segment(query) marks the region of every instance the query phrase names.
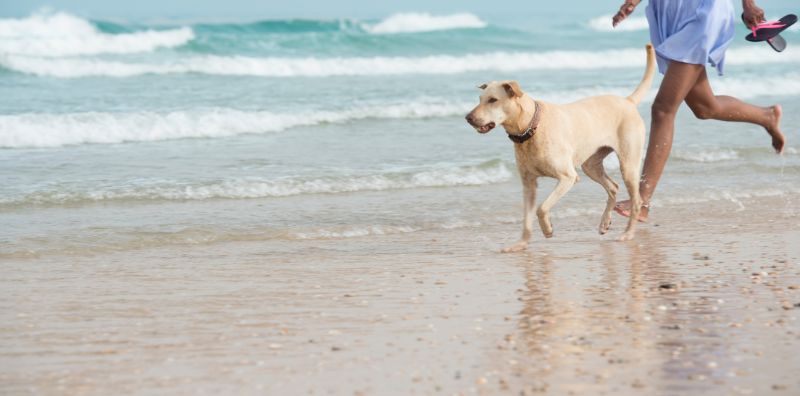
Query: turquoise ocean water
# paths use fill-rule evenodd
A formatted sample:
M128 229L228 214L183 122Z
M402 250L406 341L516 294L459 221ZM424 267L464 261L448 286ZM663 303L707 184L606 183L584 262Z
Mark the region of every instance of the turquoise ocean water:
M470 14L432 15L423 12L389 15L377 19L269 20L238 23L111 21L86 19L66 12L50 11L0 22L0 258L84 254L169 245L191 245L243 240L346 238L509 223L509 235L516 235L521 191L515 172L512 145L500 130L482 137L462 121L477 100L477 85L489 80L516 79L531 96L547 101L566 102L590 95L610 93L628 95L642 77L648 33L642 10L618 30L610 30L610 15L572 10L568 15L538 15L532 8L530 20L517 14L514 22ZM789 147L782 158L771 153L768 136L756 126L695 120L688 111L679 114L673 155L654 204L666 211L672 205L712 202L742 211L753 196L784 196L793 208L800 181L800 29L794 28L784 34L791 47L781 54L743 40L746 29L739 25L738 38L729 51L725 77L712 76L714 90L763 105L782 103ZM605 195L599 187L584 181L555 209L554 218L601 212ZM777 17L791 11L790 2L776 2L767 13ZM647 120L654 90L640 109Z

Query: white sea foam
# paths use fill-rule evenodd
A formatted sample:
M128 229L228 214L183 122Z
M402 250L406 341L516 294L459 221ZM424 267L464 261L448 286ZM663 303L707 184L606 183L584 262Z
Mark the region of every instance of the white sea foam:
M502 53L474 54L458 56L446 55L419 57L364 57L342 58L262 58L238 56L196 56L183 58L164 63L147 63L112 61L89 58L48 58L12 55L0 55L0 66L22 73L66 78L92 76L126 77L147 74L171 74L198 73L216 75L241 75L271 77L313 77L426 74L454 74L477 71L511 71L545 69L585 69L631 67L643 67L645 54L643 50L615 50L595 52L587 51L559 51L536 53Z
M730 77L716 78L710 83L716 94L735 96L741 98L750 98L762 96L789 96L800 95L800 73L792 73L784 75L754 79L732 78Z
M612 27L612 19L613 15L607 14L592 19L588 22L588 26L593 30L602 32L625 31L632 31L647 30L649 26L646 17L634 17L630 16L627 18L616 27Z
M720 201L729 201L741 205L741 200L784 196L790 194L796 194L800 193L800 189L792 186L784 189L772 188L766 188L758 190L750 190L744 191L732 189L730 190L718 190L702 191L701 193L694 195L671 196L654 200L654 206L682 205L687 204Z
M17 115L0 115L0 148L53 147L91 143L114 143L144 141L155 141L186 138L224 137L250 133L262 133L282 131L294 127L318 125L325 123L341 123L369 118L396 119L440 117L458 115L466 112L470 107L470 103L411 101L407 104L365 107L338 111L313 111L283 114L264 111L246 111L224 108L217 108L165 113L148 112L118 113L95 112L56 114L28 113Z
M44 57L42 58L110 53L116 54L149 52L161 48L168 48L180 46L192 40L194 36L192 29L187 27L160 31L148 30L129 33L109 34L101 32L89 21L64 12L53 13L39 12L26 18L18 19L0 19L0 53Z
M11 115L0 115L0 148L55 147L91 143L112 143L167 140L171 139L224 137L252 133L280 132L294 127L311 126L327 123L343 123L370 118L389 119L415 119L459 116L475 105L474 101L452 102L444 98L424 98L401 104L362 107L336 111L306 111L284 114L265 111L244 111L226 108L200 109L165 113L151 112L118 113L96 112L56 114L34 113ZM730 95L744 99L762 96L800 96L800 73L791 73L785 75L755 79L715 78L712 84L716 93ZM589 96L605 94L628 95L632 87L586 87L568 91L550 91L536 90L536 97L557 103L564 103ZM717 155L722 160L736 153L720 152L710 156ZM656 91L652 88L644 101L652 101ZM618 166L612 158L605 163L612 168Z
M790 73L771 77L749 78L737 78L726 76L722 77L712 76L711 85L716 95L730 95L742 99L748 99L765 96L795 96L800 95L800 73ZM632 92L634 85L628 86L612 86L608 87L598 86L562 91L536 91L537 98L558 103L566 103L590 96L609 95L627 96ZM643 98L643 102L652 102L657 92L657 87L653 87Z
M420 231L421 228L406 226L371 225L371 226L356 227L324 228L311 231L301 232L293 232L289 234L290 238L295 239L332 239L349 238L379 235L388 235Z
M696 150L676 150L673 156L678 159L686 161L707 163L712 162L718 162L734 160L739 158L737 151L730 149L700 149Z
M479 71L559 70L574 69L643 68L645 61L644 48L594 51L554 51L531 53L510 53L500 52L481 54L424 56L419 57L283 58L232 56L190 56L157 63L113 61L88 57L51 58L10 54L0 55L0 66L18 72L37 75L67 78L95 76L126 77L147 74L170 74L199 73L213 75L238 75L272 77L307 77L436 74L454 74ZM786 52L777 57L766 48L752 47L729 50L727 57L728 64L787 64L800 63L800 51Z
M393 15L374 25L365 25L364 29L373 34L387 34L424 32L444 30L484 28L487 24L475 15L467 13L462 13L443 16L436 16L426 13L401 13Z
M478 227L491 224L501 224L509 222L500 220L493 222L487 222L459 220L454 220L445 223L418 225L412 226L404 225L400 226L396 225L377 225L355 226L348 226L324 228L299 232L290 232L289 237L293 239L330 239L353 238L380 235L390 235L408 233L429 230L449 230Z
M0 204L9 205L34 204L56 204L121 200L195 200L218 199L243 199L281 197L310 194L327 194L434 187L473 186L497 183L510 180L512 172L508 164L496 160L477 165L461 166L454 165L434 167L413 172L396 172L388 171L375 174L305 178L257 179L258 178L236 179L203 184L189 185L166 181L142 182L134 186L83 191L69 191L62 189L44 191L16 197L8 196L0 198Z

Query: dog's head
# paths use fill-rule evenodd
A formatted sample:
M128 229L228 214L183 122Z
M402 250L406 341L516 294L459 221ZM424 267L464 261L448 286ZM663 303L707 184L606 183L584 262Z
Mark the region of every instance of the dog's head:
M501 125L508 120L512 120L519 116L520 108L517 102L524 94L516 81L494 81L478 86L482 91L479 99L479 103L466 117L467 122L472 126L480 133L487 133L498 125Z

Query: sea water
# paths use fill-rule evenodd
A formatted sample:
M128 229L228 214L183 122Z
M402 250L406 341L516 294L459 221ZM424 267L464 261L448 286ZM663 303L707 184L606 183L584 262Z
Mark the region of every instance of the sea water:
M521 189L514 165L513 146L501 129L479 136L462 118L477 102L479 84L492 80L514 79L534 98L560 104L598 93L628 95L642 79L648 25L640 12L613 31L609 16L590 11L543 15L533 8L511 19L463 13L448 15L407 12L373 19L271 20L233 22L117 21L89 19L54 9L15 19L0 19L0 257L13 258L84 254L177 245L189 246L238 241L357 238L508 223L509 233L517 233L521 209ZM674 151L654 201L655 211L668 211L671 205L728 205L732 211L745 209L747 198L784 195L791 206L800 190L800 132L800 32L796 27L784 33L790 46L783 54L743 40L746 30L741 24L728 54L726 76L719 77L709 68L713 89L762 105L782 103L788 146L783 157L774 155L764 129L753 125L697 120L684 108L677 118ZM602 212L606 194L586 177L552 212L555 219ZM649 107L661 77L639 109L649 126ZM792 10L786 1L770 10L776 17ZM605 165L619 182L614 156ZM543 181L540 201L554 184Z

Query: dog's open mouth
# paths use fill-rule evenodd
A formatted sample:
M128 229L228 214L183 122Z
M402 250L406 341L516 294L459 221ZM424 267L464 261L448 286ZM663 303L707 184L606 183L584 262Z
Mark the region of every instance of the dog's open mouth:
M492 130L496 125L494 122L491 122L483 126L479 127L476 128L479 133L486 133Z

